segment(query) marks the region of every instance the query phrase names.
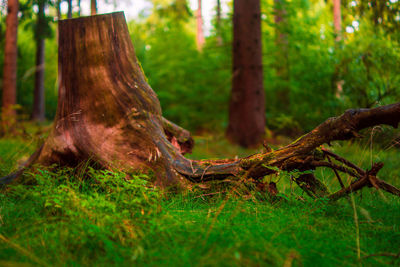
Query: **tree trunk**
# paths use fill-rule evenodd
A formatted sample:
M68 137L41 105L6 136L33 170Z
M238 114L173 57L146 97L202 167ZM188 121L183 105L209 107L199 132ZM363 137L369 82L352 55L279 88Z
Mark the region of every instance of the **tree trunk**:
M204 34L203 29L202 9L202 0L198 0L198 8L196 14L197 12L196 18L197 16L197 33L196 37L197 45L198 50L202 50L202 48L205 42Z
M148 84L137 61L123 13L118 13L59 21L59 73L60 81L57 112L51 132L45 142L19 171L0 179L0 184L9 183L21 174L27 166L35 162L47 166L55 164L76 167L87 162L99 168L116 169L124 171L128 174L134 172L154 172L156 186L174 188L189 188L196 184L206 185L210 181L221 180L227 183L256 183L258 188L267 188L270 193L276 195L277 189L275 184L263 185L261 181L265 175L274 174L281 170L290 171L295 170L306 171L318 168L328 168L345 173L356 179L351 184L330 195L327 187L312 174L304 173L296 181L303 190L313 197L327 197L334 200L367 186L372 186L400 196L400 190L375 176L383 164L374 164L370 170L366 171L320 146L336 140L347 140L355 137L360 130L380 124L385 124L397 127L400 120L400 103L371 109L350 110L338 117L329 119L310 132L289 145L274 151L271 150L240 159L208 160L199 161L186 159L182 154L192 149L193 143L190 133L162 117L160 104L155 93Z
M286 16L287 16L285 7L286 3L285 0L274 0L274 9L275 13L274 17L275 23L275 42L277 51L276 56L276 69L277 75L280 80L277 90L277 97L279 109L287 112L290 106L290 99L289 76L289 61L288 56L289 52L288 41L288 37L286 33L286 26L287 21Z
M223 43L221 27L221 0L217 0L217 6L216 23L217 40L217 44L219 45L222 45Z
M217 0L217 7L216 22L218 30L220 29L221 23L221 0Z
M73 8L72 4L72 0L67 0L68 6L67 18L69 19L72 18L72 8Z
M78 17L82 16L81 15L81 0L79 0L77 1L78 11Z
M97 1L95 0L91 0L91 15L96 15L97 13Z
M263 86L262 51L261 36L260 0L234 0L233 30L233 80L229 111L229 123L227 131L227 137L233 142L245 147L251 147L260 144L263 139L265 131L265 96Z
M341 31L342 31L341 27L342 22L341 15L341 1L339 0L333 0L334 25L334 26L336 37L335 39L337 42L341 40Z
M6 28L5 37L4 58L3 81L2 108L2 119L3 123L7 123L11 121L15 120L16 113L14 107L16 103L17 81L17 52L18 18L19 0L9 0L7 7Z
M56 5L57 21L58 21L62 19L61 8L61 0L57 0ZM58 33L58 30L57 31ZM58 37L57 38L58 40Z
M336 49L340 48L339 44L342 38L342 29L341 6L341 0L333 0L333 10L334 26ZM336 97L340 98L343 92L343 85L344 81L342 80L338 80L340 81L335 81L336 85Z
M32 119L36 121L45 121L45 91L44 87L45 53L45 35L44 31L45 23L45 0L40 0L38 4L37 26L36 29L36 61L35 74L34 97Z

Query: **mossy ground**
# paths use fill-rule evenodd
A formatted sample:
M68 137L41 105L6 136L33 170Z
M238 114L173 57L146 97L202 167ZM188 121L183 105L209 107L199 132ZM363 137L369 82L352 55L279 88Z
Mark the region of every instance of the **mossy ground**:
M325 199L315 200L309 199L287 181L287 174L266 179L279 180L278 188L285 200L273 203L263 200L263 195L239 196L233 191L208 195L195 191L177 195L162 193L148 185L149 177L140 174L134 175L132 180L126 181L122 173L112 173L85 169L87 171L66 169L51 171L39 167L39 170L25 174L26 185L15 185L3 188L0 194L0 266L66 265L71 266L147 265L160 266L287 266L358 266L400 265L400 258L370 255L382 253L400 254L400 199L368 188L353 196L354 205L345 199L330 205ZM400 187L400 156L396 149L376 150L359 145L343 146L335 145L335 151L366 167L373 161L380 160L386 163L380 174L382 178ZM0 139L0 172L5 174L14 168L19 160L28 156L34 149L35 143L20 139ZM214 158L248 154L256 151L243 150L231 145L219 138L198 137L192 158ZM338 188L332 173L322 171L318 173L331 189Z

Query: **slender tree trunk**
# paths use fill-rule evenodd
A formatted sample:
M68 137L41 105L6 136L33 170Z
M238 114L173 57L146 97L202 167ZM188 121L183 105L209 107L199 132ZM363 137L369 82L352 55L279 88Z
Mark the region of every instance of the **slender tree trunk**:
M37 24L36 33L36 65L35 76L34 97L33 110L32 115L32 119L36 121L45 121L45 90L44 86L45 56L45 38L44 34L45 20L45 0L40 0L38 6Z
M205 41L203 29L202 8L202 0L198 0L197 19L197 39L196 37L197 42L197 46L198 50L202 50L202 48L204 44Z
M341 39L342 26L341 11L341 1L339 0L333 0L333 4L334 24L334 28L336 36L335 40L338 41L342 40Z
M72 18L72 8L73 8L72 4L72 0L67 0L68 6L68 10L67 17L68 19Z
M222 45L223 43L222 35L221 24L221 0L217 0L217 12L216 23L217 37L217 41L218 45Z
M265 131L265 96L263 86L262 52L261 35L260 0L234 0L233 30L233 81L229 111L229 123L227 131L227 137L233 142L245 147L251 147L260 144L263 139Z
M341 41L342 37L342 31L341 4L341 0L333 0L333 9L334 29L335 35L336 49L339 49L339 42ZM340 80L337 80L339 81L336 81L336 97L340 97L342 95L343 89L343 85L344 81Z
M221 20L221 0L217 0L217 18L216 20L217 28L220 28Z
M285 6L287 2L284 0L274 0L274 6L275 14L274 18L275 22L275 42L277 50L276 57L276 67L277 75L280 80L277 90L277 101L278 99L277 107L281 110L287 112L290 106L290 98L289 75L289 68L288 49L289 51L288 42L288 37L285 31L287 20L287 15Z
M8 0L7 10L6 27L5 39L4 56L3 83L2 105L2 109L3 121L5 123L11 119L15 119L16 111L15 113L14 106L16 103L17 81L17 52L18 18L19 0Z
M57 15L57 19L58 21L62 19L61 8L61 0L57 0L56 5ZM58 33L58 28L57 31Z
M97 13L97 1L95 0L91 0L91 15L96 15Z
M78 0L77 4L78 6L78 17L82 16L81 15L81 0Z
M57 0L55 4L56 4L57 18L58 23L62 18L61 8L61 4L62 0ZM59 31L57 26L56 31L56 41L58 45L58 43Z

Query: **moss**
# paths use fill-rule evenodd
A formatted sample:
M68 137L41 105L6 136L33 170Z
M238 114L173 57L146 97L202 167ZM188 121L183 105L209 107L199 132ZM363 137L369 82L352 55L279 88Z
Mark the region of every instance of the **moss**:
M322 150L321 146L319 147L318 147L312 152L314 157L319 160L323 160L325 155L323 151Z
M271 152L266 154L261 157L251 157L243 159L242 160L240 163L240 167L247 169L258 164L262 162L262 163L266 164L276 156L274 152Z
M137 57L136 59L137 63L141 71L146 82L147 83L148 83L148 79L144 71L141 63Z
M307 135L308 134L305 134L301 136L292 142L291 145L296 143L301 140L301 139Z

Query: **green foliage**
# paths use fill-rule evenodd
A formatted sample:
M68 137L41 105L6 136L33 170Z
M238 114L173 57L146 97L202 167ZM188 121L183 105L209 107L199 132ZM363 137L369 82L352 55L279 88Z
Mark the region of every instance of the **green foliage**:
M278 134L285 135L283 136L297 137L301 134L302 130L302 129L298 121L293 118L292 116L284 114L278 114L274 116L270 115L267 118L269 129Z
M169 119L191 130L200 129L222 129L225 125L227 114L227 102L229 97L230 83L230 48L224 47L217 47L213 44L208 44L201 53L196 49L193 17L187 15L186 11L182 13L176 13L171 17L164 17L165 10L170 10L169 6L163 9L158 6L152 15L138 22L130 21L129 27L138 58L141 63L150 84L157 94L160 100L164 115Z
M148 178L145 174L134 175L128 178L126 174L116 172L102 171L96 171L90 167L88 170L88 175L80 178L80 174L75 172L75 170L66 168L67 169L60 169L54 172L44 169L38 169L34 173L30 173L24 178L34 185L30 186L22 185L13 186L8 194L15 198L33 201L43 208L41 212L48 215L56 215L60 217L66 217L70 219L87 213L88 219L98 220L97 215L90 212L93 210L100 209L106 212L126 214L137 214L146 212L157 203L158 195L154 188L148 186ZM113 218L114 221L119 218Z
M49 0L29 0L21 5L20 10L23 15L21 21L25 22L24 25L24 29L32 31L34 34L35 39L45 39L54 37L54 31L52 27L52 23L54 20L54 18L45 14L42 15L41 22L40 31L38 25L38 20L39 14L34 14L33 10L33 6L37 6L42 3L45 7L45 8L52 5L52 2Z
M361 107L369 107L397 102L400 95L400 78L398 74L400 71L400 67L398 63L400 59L400 43L386 38L388 36L382 31L376 29L367 21L362 21L362 27L359 33L349 40L347 44L339 54L340 60L338 67L338 76L344 80L343 89L343 100L348 106L353 105Z
M342 4L345 15L352 15L357 18L364 18L373 23L375 28L379 30L379 28L391 33L396 33L400 25L399 12L400 14L400 2L396 0L382 1L361 0L357 1L357 5L352 5L352 0L345 0L341 2Z
M265 87L267 99L267 126L277 130L277 123L276 118L286 118L285 121L295 121L304 130L310 130L327 117L337 114L340 110L340 104L335 98L335 90L331 81L335 66L334 49L334 37L329 25L332 18L330 7L318 1L308 1L297 0L286 2L285 11L286 15L282 25L277 25L274 21L275 10L274 1L264 1L263 11L265 15L263 21L264 50L267 54L264 58L264 67ZM276 45L276 38L278 28L280 33L286 35L287 43L286 53L280 51L285 48ZM286 72L288 77L280 77L277 70L283 60L287 60ZM289 103L280 101L279 95L283 87L287 89ZM298 133L297 125L293 124L293 135ZM287 59L282 59L283 55Z
M23 231L15 229L16 224L9 221L1 227L1 235L16 231L29 236L28 244L37 248L39 253L52 253L51 258L59 263L63 262L67 264L86 264L94 260L106 263L121 263L126 255L141 249L137 242L142 230L138 228L138 224L146 223L150 213L157 213L159 196L158 191L148 184L149 177L142 174L132 175L128 178L126 174L106 171L96 171L90 168L85 176L73 169L60 169L55 172L45 169L38 169L33 173L27 174L24 178L30 185L22 184L11 186L1 194L0 199L3 219L13 217L17 222L18 229L26 224L37 224L42 225L39 230L37 226L25 228ZM10 254L7 260L20 256L6 246L2 248L1 255ZM44 264L27 255L22 255L32 259L34 263ZM40 244L43 240L47 245ZM62 256L69 255L67 259ZM44 262L51 259L47 258Z

